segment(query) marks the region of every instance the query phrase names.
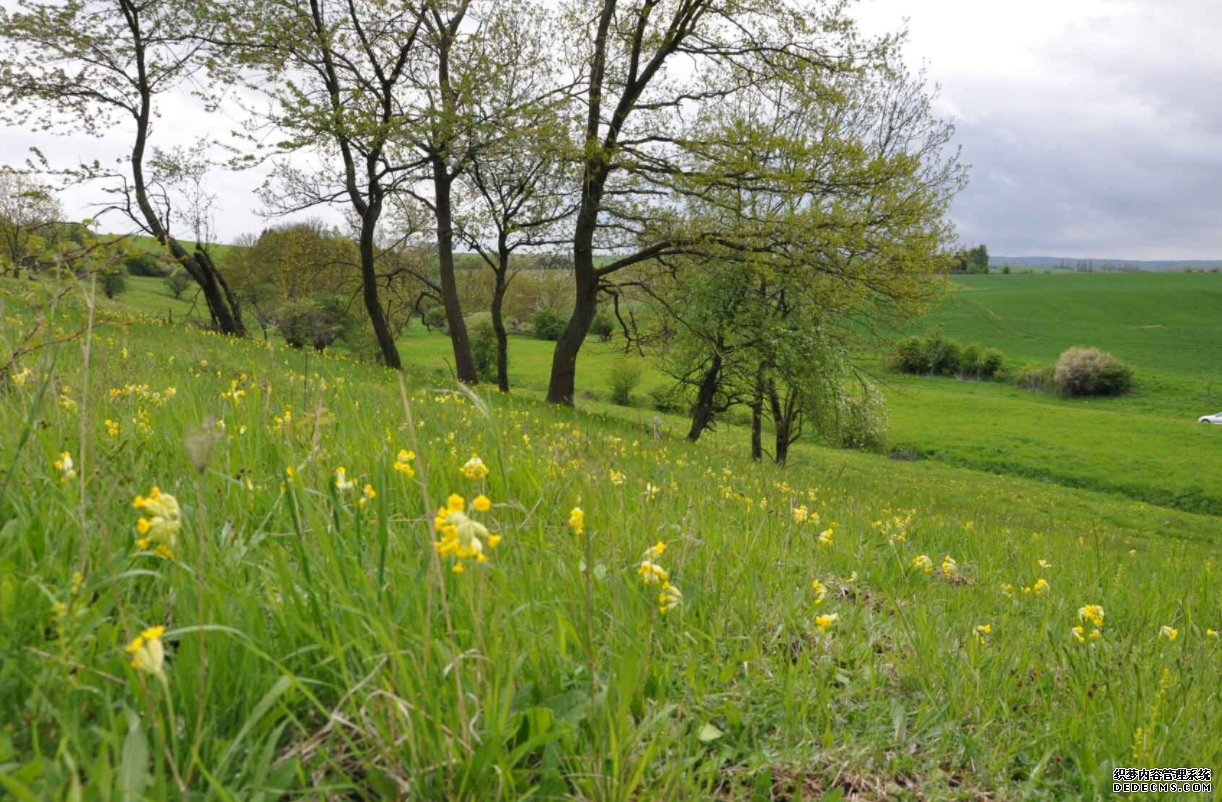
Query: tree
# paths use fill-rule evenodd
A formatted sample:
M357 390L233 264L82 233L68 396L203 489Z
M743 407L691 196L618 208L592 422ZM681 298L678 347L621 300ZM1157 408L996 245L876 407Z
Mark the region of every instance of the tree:
M480 118L493 121L500 136L471 150L463 179L465 194L473 200L473 208L459 221L459 235L476 251L495 277L489 312L497 346L496 365L498 389L508 393L508 339L503 317L504 298L516 271L511 272L511 259L519 249L541 247L555 243L559 225L571 215L575 205L561 131L563 95L557 97L558 78L548 53L555 36L544 9L524 3L505 9L488 24L486 56L493 66L485 85L472 99Z
M50 187L37 182L28 176L8 168L0 168L0 268L18 267L56 237L56 225L63 220L63 210Z
M164 279L165 285L175 299L181 298L191 284L191 280L188 274L184 271L180 271L176 270Z
M982 274L988 273L989 269L989 259L987 245L981 244L970 249L967 255L967 272L971 273Z
M168 251L202 288L214 325L225 334L245 336L239 303L204 247L188 252L175 237L172 211L162 173L146 162L158 97L188 81L202 92L208 76L198 37L207 37L217 23L207 14L198 14L198 6L179 0L79 0L65 4L32 0L15 13L0 10L0 99L15 110L5 121L33 125L40 129L75 128L91 134L112 128L118 118L133 123L129 172L117 173L104 170L95 162L71 173L78 180L106 179L118 182L117 197L107 210L117 210Z
M117 266L101 272L100 282L104 295L109 299L113 299L127 291L127 287L126 274L122 267Z
M966 178L956 154L944 152L953 130L933 115L923 79L893 68L816 82L810 72L797 67L771 103L724 103L706 115L709 164L698 169L707 176L720 164L732 174L690 193L683 212L690 230L720 230L724 234L689 245L683 258L663 257L671 280L619 282L658 299L662 317L662 347L671 375L694 391L692 440L712 424L716 414L744 402L752 411L752 454L761 457L763 419L770 416L776 436L774 459L782 464L807 421L827 436L851 426L859 433L870 429L849 418L875 414L875 394L861 381L859 399L846 396L847 381L858 373L851 358L866 335L921 313L941 289L932 276L943 266L942 251L953 232L945 212Z
M734 173L721 163L709 163L714 141L703 138L691 119L730 101L766 97L772 85L801 65L829 73L855 70L891 46L887 41L860 46L838 0L821 0L800 10L777 0L656 0L622 7L618 0L577 0L570 8L570 25L591 27L586 36L573 37L573 71L582 73L579 159L581 196L573 231L575 302L569 324L555 348L547 398L552 403L572 404L577 357L597 308L597 296L612 275L629 266L680 253L705 240L721 238L724 232L675 225L675 200L689 197L703 183L730 180ZM596 250L615 255L596 267Z
M273 212L288 213L325 205L342 205L355 216L363 302L384 363L398 369L402 363L379 295L378 258L379 224L389 199L425 162L399 163L393 159L391 141L400 135L405 120L401 94L424 18L425 4L406 0L354 0L338 5L309 0L269 0L259 4L243 4L229 21L222 54L260 78L257 85L272 101L272 109L259 115L260 122L251 132L254 142L268 127L287 136L268 159L306 150L319 156L323 166L312 172L280 160L261 196Z

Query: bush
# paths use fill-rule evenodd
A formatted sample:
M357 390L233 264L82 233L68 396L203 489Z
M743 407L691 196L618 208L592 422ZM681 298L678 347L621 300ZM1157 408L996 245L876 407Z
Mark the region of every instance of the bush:
M444 307L440 305L435 305L425 309L422 315L422 321L427 329L431 331L437 330L448 334L448 322Z
M103 272L100 277L103 292L108 299L113 299L119 295L127 291L127 276L123 269L120 267Z
M550 341L557 341L567 324L567 319L550 309L544 309L535 314L534 321L534 328L535 334L538 339Z
M681 387L673 384L663 384L652 387L648 392L651 406L657 411L675 413L684 413L688 412L688 406Z
M126 257L122 262L129 275L146 277L163 278L170 274L171 269L164 266L152 253L140 253Z
M1054 371L1054 379L1057 392L1068 397L1113 396L1128 392L1132 386L1132 369L1113 356L1096 348L1075 347L1067 350L1058 359Z
M320 351L332 344L344 334L350 320L340 301L333 299L326 299L317 302L305 301L287 304L280 309L276 315L279 328L287 343L294 348L303 348L307 343Z
M981 375L982 352L979 345L972 343L963 347L960 351L959 358L958 375L962 378L979 379Z
M599 312L595 316L591 324L590 333L598 337L601 342L608 342L612 339L614 332L614 326L611 317L603 312Z
M642 369L639 362L622 359L613 366L608 376L608 385L610 389L611 399L614 403L626 406L630 404L632 391L639 385L642 377Z
M470 345L477 373L482 380L489 381L494 380L497 374L497 341L492 324L488 321L480 321L473 327Z
M895 346L887 361L888 366L892 371L907 373L926 373L930 370L925 358L924 339L917 336L909 336L898 341Z
M165 278L164 283L175 299L180 298L185 292L192 282L190 276L184 271L180 270L173 273L169 276Z
M869 381L862 384L860 396L843 394L836 399L837 424L832 439L836 446L878 452L885 448L888 423L885 400L880 392Z
M1051 392L1056 388L1052 368L1035 365L1030 365L1019 371L1015 383L1018 388L1033 391Z
M1004 354L999 350L995 348L988 348L982 354L979 367L979 377L983 379L994 379L1000 377L1003 371L1004 365Z

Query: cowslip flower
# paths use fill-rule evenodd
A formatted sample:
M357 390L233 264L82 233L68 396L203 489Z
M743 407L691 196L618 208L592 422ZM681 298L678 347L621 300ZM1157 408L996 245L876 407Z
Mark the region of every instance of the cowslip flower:
M158 626L143 630L124 650L132 656L132 666L137 670L163 678L164 654L164 648L160 639L165 630L164 626Z
M168 559L173 557L173 553L177 546L177 535L181 528L181 509L175 497L160 491L158 487L154 486L147 497L136 495L132 506L143 514L136 523L136 530L142 537L136 542L139 548L146 550L151 546L156 545L154 553Z
M829 546L833 545L834 529L834 524L828 528L819 533L818 540L819 544L823 546Z
M415 457L414 453L405 449L403 449L398 452L397 458L392 467L394 470L399 472L410 478L414 476L415 472L411 464Z
M433 525L441 538L434 544L440 557L454 557L454 562L451 567L452 572L462 574L465 570L463 561L472 559L478 562L485 562L487 557L484 551L485 540L489 549L495 549L501 540L500 536L489 532L486 526L468 517L465 512L465 498L456 494L450 494L445 505L439 509Z
M621 486L624 482L627 476L622 472L612 468L609 472L609 479L613 486Z
M1174 641L1178 636L1178 630L1168 625L1163 625L1160 629L1159 634L1159 638L1165 638L1170 641Z
M1050 591L1050 584L1043 578L1038 578L1033 587L1033 591L1036 596L1042 596L1048 594Z
M358 502L358 508L364 509L368 501L374 499L377 494L371 484L366 483L363 488L362 495Z
M571 511L568 523L574 534L578 535L583 534L585 530L584 517L584 513L582 509L578 507L574 507Z
M664 583L669 577L668 572L659 565L649 559L642 561L638 569L637 573L645 585Z
M353 489L355 485L354 481L348 478L344 466L336 467L335 474L335 486L338 491L343 492Z
M1209 638L1219 638L1219 632L1211 628L1206 628L1206 636Z
M1041 568L1047 570L1053 567L1051 563L1045 559L1039 559L1036 564Z
M460 469L460 473L468 479L473 480L478 480L487 476L491 472L478 455L473 455Z
M485 495L481 494L473 500L472 505L477 512L487 512L491 507L491 500Z
M838 614L832 613L830 614L816 616L815 623L818 630L822 633L826 633L830 627L838 621Z
M1093 629L1089 636L1085 635L1084 627L1078 625L1071 628L1071 636L1080 644L1084 643L1088 640L1094 641L1100 638L1101 634L1098 628Z
M941 564L941 570L944 575L949 578L953 577L957 572L957 563L948 553L944 558Z
M658 609L660 614L665 614L682 603L682 594L677 587L667 581L664 581L658 599Z
M118 437L120 433L120 423L106 418L105 424L108 435L113 438Z
M12 374L10 378L12 382L15 386L20 387L25 385L32 372L29 367L26 367L19 372Z
M657 559L663 555L667 547L664 541L659 541L645 550L644 559L652 561Z
M73 461L70 453L66 451L60 454L59 459L54 462L54 469L60 472L60 483L65 484L75 478L77 475Z
M814 580L812 583L812 587L814 594L813 604L817 606L825 600L827 592L826 588L819 580Z
M932 574L934 570L934 566L931 559L925 554L921 554L911 559L911 565L920 569L924 574Z
M1081 621L1089 621L1096 627L1102 627L1104 619L1104 610L1102 606L1088 604L1078 609L1078 616Z
M793 522L798 525L804 524L807 520L809 516L809 511L805 505L800 505L802 506L795 507L792 511Z
M980 645L987 645L988 638L991 634L991 623L987 624L974 626L974 634L977 640Z

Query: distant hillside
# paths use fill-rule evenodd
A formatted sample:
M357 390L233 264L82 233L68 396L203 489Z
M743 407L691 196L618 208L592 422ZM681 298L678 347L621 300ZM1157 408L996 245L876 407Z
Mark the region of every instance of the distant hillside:
M1059 268L1071 270L1143 270L1154 271L1190 268L1195 269L1205 269L1222 268L1222 260L1135 260L1104 258L1075 258L1040 256L999 256L990 256L990 267L1010 266Z

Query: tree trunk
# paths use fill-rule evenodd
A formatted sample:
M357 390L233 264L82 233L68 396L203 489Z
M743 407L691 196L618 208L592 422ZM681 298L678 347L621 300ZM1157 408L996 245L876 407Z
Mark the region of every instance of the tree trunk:
M363 298L385 365L398 371L402 366L401 359L378 297L375 267L375 243L376 225L380 210L380 204L370 204L362 218L359 246L361 265Z
M775 431L775 445L774 462L782 467L786 464L788 451L791 441L790 435L792 430L793 417L792 406L787 403L783 405L774 383L767 388Z
M722 355L718 352L714 352L710 366L706 371L699 390L692 414L692 421L688 436L689 441L696 442L704 431L712 425L714 414L713 404L716 392L720 383L720 375L722 364Z
M751 448L751 456L753 460L758 461L762 460L762 419L764 384L764 369L761 365L757 373L754 392L751 404L752 415Z
M433 157L433 171L436 211L436 223L439 267L443 302L455 360L455 369L459 380L468 384L476 384L479 380L471 350L454 273L453 244L453 228L451 198L451 178L446 164L441 157Z
M598 279L593 262L593 237L595 226L594 212L587 209L588 202L583 200L583 207L579 213L574 240L575 299L573 312L556 345L554 352L547 402L572 406L575 392L575 377L577 356L587 336L597 309Z
M492 323L497 343L497 381L498 389L502 392L509 392L509 383L507 369L507 332L504 324L502 310L507 286L506 279L509 261L509 254L503 251L499 254L499 266L495 273L495 283L491 306L491 313Z

